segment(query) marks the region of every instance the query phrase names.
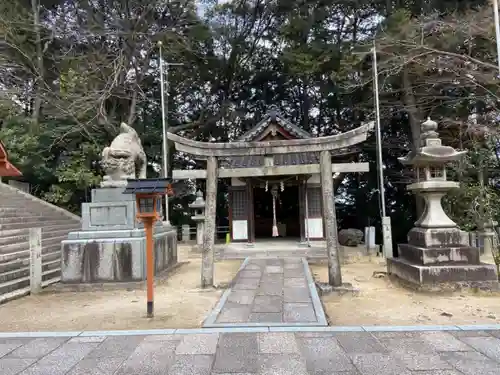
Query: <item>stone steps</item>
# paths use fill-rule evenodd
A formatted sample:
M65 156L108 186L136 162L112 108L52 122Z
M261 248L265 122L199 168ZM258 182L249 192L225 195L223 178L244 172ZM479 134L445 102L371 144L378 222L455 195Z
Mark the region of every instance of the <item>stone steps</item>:
M42 285L45 286L60 280L61 268L61 241L65 240L69 232L81 230L81 221L79 217L30 195L0 182L0 303L25 295L30 293L30 264L29 233L31 228L42 228Z
M0 304L2 304L15 299L25 296L30 294L30 288L29 286L25 287L18 288L6 293L2 294L0 294ZM48 278L42 281L42 287L44 288L60 281L61 280L60 276L56 276L52 278Z
M11 271L27 266L29 266L30 262L29 253L28 256L23 257L0 262L0 276L5 272ZM54 261L60 263L60 251L55 251L51 248L47 248L45 252L42 253L42 264Z
M47 216L38 215L28 215L26 212L26 216L21 216L5 217L0 215L0 225L4 224L25 223L42 223L47 220ZM49 217L51 221L57 221L68 222L68 218L63 218L57 215L52 216L54 217Z
M27 217L31 217L32 221L48 219L53 220L60 220L64 219L71 222L79 222L77 221L53 211L49 210L29 209L31 208L18 206L17 208L17 212L12 211L8 211L4 214L0 213L0 217L8 219L12 219L12 221L17 221L18 218Z
M412 262L400 257L396 258L387 259L388 272L400 278L413 284L418 288L423 290L430 289L440 285L455 284L458 286L465 286L469 287L474 286L481 288L481 283L490 287L489 283L494 283L498 284L498 278L496 274L496 266L492 264L456 264L424 266Z
M16 269L0 273L0 283L2 283L13 280L17 279L21 279L28 276L29 278L30 270L29 263L28 265L24 265ZM60 260L51 260L53 261L42 262L42 272L48 271L55 272L55 270L60 268Z
M28 212L25 210L20 210L11 208L7 208L3 207L5 208L0 208L0 217L2 218L15 220L16 218L25 217L42 218L46 216L39 213L32 213ZM59 217L61 217L58 215L53 215Z
M59 233L64 233L67 235L70 231L80 230L80 225L76 224L70 224L59 225L55 225L48 227L42 227L42 240L44 239L53 237L59 235ZM16 229L0 230L0 238L4 238L8 237L29 235L29 228L18 228Z
M20 273L25 272L27 276L25 276L3 282L0 282L0 304L19 296L29 294L29 286L30 282L29 271L29 267L25 267ZM42 279L47 285L47 281L55 279L60 280L60 267L46 270L42 272Z
M14 251L4 253L0 253L0 264L2 262L14 260L19 259L29 259L30 255L29 247L24 246ZM57 252L61 253L61 247L60 242L56 242L46 245L42 245L42 256L47 253Z
M19 222L0 224L0 232L3 231L13 229L22 229L26 228L27 229L39 227L44 227L42 228L60 225L68 225L68 221L63 219L53 220L46 220L44 221L39 221Z
M60 242L67 238L66 232L67 230L66 228L62 229L58 227L55 231L50 231L44 232L42 229L42 237L43 245L51 244L56 241ZM29 233L25 234L21 234L12 236L0 237L0 253L2 253L2 248L7 245L12 245L10 244L29 242ZM61 232L63 233L61 236Z
M24 210L30 213L36 214L57 215L72 221L79 222L82 220L79 217L52 204L44 201L30 194L21 191L4 183L0 183L0 205L3 209ZM4 215L0 215L0 217Z

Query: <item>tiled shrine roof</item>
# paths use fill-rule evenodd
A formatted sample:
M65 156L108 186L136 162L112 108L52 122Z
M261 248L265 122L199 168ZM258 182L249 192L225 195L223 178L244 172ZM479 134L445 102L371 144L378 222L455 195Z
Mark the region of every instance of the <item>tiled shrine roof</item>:
M271 106L269 111L262 120L236 140L237 141L249 142L257 140L272 124L284 130L295 139L301 139L312 138L311 134L305 131L284 118L279 112L276 106ZM299 165L308 164L314 164L319 163L319 156L315 153L292 153L288 154L273 155L275 166ZM228 168L236 168L259 167L264 165L264 156L243 156L231 158L222 164Z
M308 164L315 164L319 163L319 157L314 153L293 153L289 154L281 154L273 156L275 166L299 165ZM255 156L248 156L234 157L224 163L224 166L231 168L238 168L257 167L264 166L264 159L265 157L261 155Z
M273 155L274 163L275 166L299 165L312 164L319 164L319 154L312 152L310 153L294 153ZM264 166L264 156L260 155L252 155L250 156L246 156L234 157L229 160L222 161L221 165L226 168L247 168ZM344 156L361 152L358 147L353 146L332 151L331 152L333 158L339 157L340 158Z
M241 141L246 142L255 141L272 123L283 129L296 139L304 139L313 137L309 133L300 128L284 118L278 110L276 106L271 106L269 112L256 125L239 137L236 141Z

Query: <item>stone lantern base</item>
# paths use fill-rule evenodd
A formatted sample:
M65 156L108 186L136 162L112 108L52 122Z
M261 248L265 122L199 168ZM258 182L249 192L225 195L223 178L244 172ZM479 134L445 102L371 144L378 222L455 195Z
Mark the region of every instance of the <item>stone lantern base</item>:
M411 286L420 290L432 291L453 290L464 288L478 288L488 290L499 290L498 276L495 265L480 263L480 249L468 245L468 234L456 228L413 228L408 235L408 244L398 244L399 258L387 259L388 272L407 282Z

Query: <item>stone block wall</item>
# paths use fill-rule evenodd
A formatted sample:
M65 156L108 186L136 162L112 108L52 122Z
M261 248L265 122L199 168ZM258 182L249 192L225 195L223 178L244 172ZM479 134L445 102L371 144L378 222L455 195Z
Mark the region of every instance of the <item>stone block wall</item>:
M79 283L114 282L141 281L146 279L146 241L144 236L130 236L119 238L71 239L62 242L61 279L62 283ZM154 255L155 269L157 273L177 263L177 235L175 227L166 230L156 227L154 237Z

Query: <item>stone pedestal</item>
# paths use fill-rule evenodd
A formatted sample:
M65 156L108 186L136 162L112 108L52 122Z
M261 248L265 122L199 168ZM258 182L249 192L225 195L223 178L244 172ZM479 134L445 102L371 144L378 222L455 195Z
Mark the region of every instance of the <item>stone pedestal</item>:
M192 219L196 222L197 226L196 237L196 243L201 249L201 247L203 244L204 223L204 216L201 217L197 216L193 216Z
M495 249L497 245L497 237L495 231L495 226L499 224L494 221L487 223L483 224L481 229L478 233L482 240L483 245L480 253L489 256L493 254Z
M187 225L182 225L182 234L181 238L183 243L187 243L190 242L190 226L186 224Z
M191 218L197 224L196 239L196 243L198 250L201 250L203 246L203 241L205 225L205 208L206 204L203 198L203 193L199 189L196 194L197 199L192 203L188 206L194 210L194 214Z
M408 235L408 244L398 244L399 258L387 259L388 272L407 282L416 289L428 291L454 290L462 288L478 288L487 290L498 289L498 278L495 265L481 263L479 248L469 246L468 233L456 228L426 228L419 227L411 229Z
M61 262L61 282L66 283L81 283L129 281L140 281L146 279L146 241L143 224L136 220L136 204L134 195L123 194L124 187L94 189L92 193L92 203L83 203L82 208L82 231L68 233L68 239L61 242L62 253ZM154 227L154 248L155 270L158 272L173 265L177 262L177 233L175 228L164 226L160 221Z

